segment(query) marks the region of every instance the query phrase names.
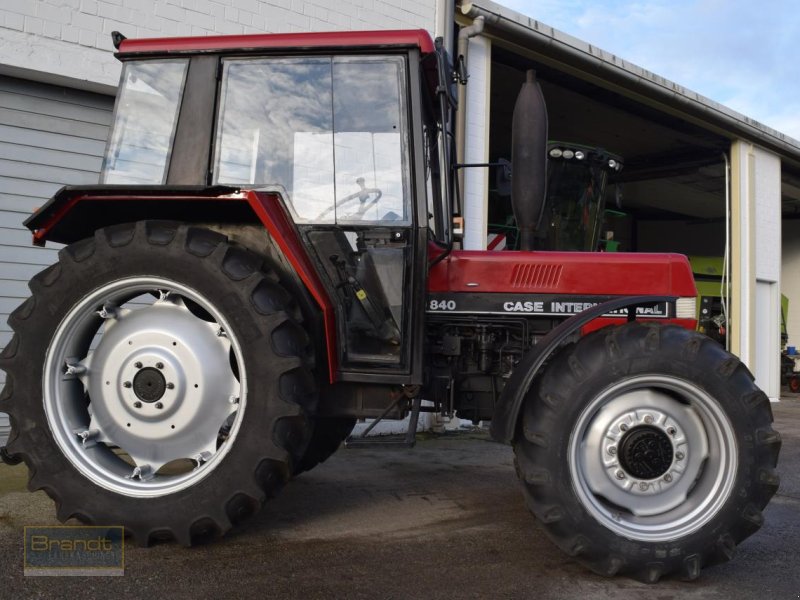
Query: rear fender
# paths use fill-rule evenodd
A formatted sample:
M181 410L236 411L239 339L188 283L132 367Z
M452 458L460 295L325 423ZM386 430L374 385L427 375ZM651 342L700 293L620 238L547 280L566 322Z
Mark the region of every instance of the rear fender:
M633 296L614 299L592 307L564 321L552 330L529 351L515 367L501 394L491 421L490 435L497 441L508 444L512 443L515 435L519 415L524 399L541 368L547 360L570 336L579 331L582 327L595 319L611 312L623 309L629 309L629 320L634 320L636 307L665 302L674 302L677 298L673 296Z
M44 205L23 223L33 232L33 244L42 246L48 241L68 244L89 237L98 229L117 224L151 219L170 220L209 226L223 230L226 226L246 224L256 225L261 224L274 241L288 264L321 312L325 336L329 382L335 382L338 367L334 307L303 245L298 231L289 215L280 188L274 188L264 191L243 190L229 186L158 186L100 185L62 188Z

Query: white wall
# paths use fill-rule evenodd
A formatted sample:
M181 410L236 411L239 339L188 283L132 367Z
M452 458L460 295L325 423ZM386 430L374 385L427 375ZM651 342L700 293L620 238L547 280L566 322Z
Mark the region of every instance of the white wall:
M110 56L113 51L110 33L116 29L129 38L272 32L276 33L311 31L422 28L434 32L437 0L97 0L3 0L0 4L0 71L20 75L19 69L36 71L40 79L63 82L63 78L85 83L82 87L97 89L96 84L117 87L120 64Z
M781 164L779 156L755 147L756 169L755 194L756 221L755 226L756 248L756 352L755 371L756 381L772 399L780 398L780 321L781 267Z
M748 366L755 376L756 382L772 400L776 400L780 397L779 362L780 343L779 338L780 315L781 255L781 165L779 157L744 141L736 141L732 147L732 329L732 349Z

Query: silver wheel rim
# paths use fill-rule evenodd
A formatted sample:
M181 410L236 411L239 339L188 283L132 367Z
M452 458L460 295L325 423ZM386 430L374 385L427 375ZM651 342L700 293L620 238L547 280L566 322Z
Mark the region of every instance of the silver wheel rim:
M72 308L56 329L47 353L43 376L44 406L48 424L60 449L75 467L92 482L115 493L133 497L155 497L174 493L198 483L215 469L230 450L239 431L246 405L246 377L240 345L225 319L202 294L186 286L159 277L132 277L111 282L91 292Z
M663 542L683 537L698 530L714 517L732 493L737 465L737 449L733 427L716 400L692 383L676 377L661 375L644 375L625 380L602 391L581 414L570 438L569 451L569 466L572 485L584 507L603 526L622 536L640 541ZM659 466L652 472L632 467L620 453L630 456L630 440L635 431L638 437L646 436ZM636 456L647 456L640 451Z

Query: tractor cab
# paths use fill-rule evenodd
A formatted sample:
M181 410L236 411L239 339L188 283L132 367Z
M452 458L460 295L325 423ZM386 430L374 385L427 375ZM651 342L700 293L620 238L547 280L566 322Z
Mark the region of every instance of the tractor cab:
M606 208L608 186L618 183L617 177L623 166L623 158L599 147L551 140L547 144L546 188L541 213L533 216L538 222L533 248L537 250L579 252L613 251L617 247L613 240L604 239L601 234L609 214L622 214ZM520 211L515 209L511 196L512 167L509 161L502 159L490 166L499 167L496 173L496 186L489 205L489 233L496 247L501 241L507 250L520 249L519 230L516 218ZM618 206L620 189L617 185L616 189Z
M602 249L600 235L605 214L606 190L609 179L618 173L623 165L621 157L607 152L603 149L551 141L548 146L547 192L536 249L559 251L596 251Z
M422 158L427 152L426 136L411 133L436 130L430 93L423 104L422 59L427 54L429 68L435 68L430 38L416 31L385 35L384 47L359 51L357 43L302 53L272 48L207 56L174 51L172 56L155 58L127 55L112 132L101 179L103 184L143 185L202 184L278 193L331 298L336 299L338 362L341 372L369 370L394 380L408 379L411 372L411 304L423 294L425 238L418 230L428 225L425 186L416 183L427 170Z

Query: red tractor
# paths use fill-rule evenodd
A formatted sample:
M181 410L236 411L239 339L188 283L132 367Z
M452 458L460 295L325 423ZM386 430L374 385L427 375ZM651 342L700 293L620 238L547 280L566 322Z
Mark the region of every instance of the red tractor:
M138 545L168 537L186 545L221 535L254 513L293 476L327 459L361 418L401 418L427 410L490 422L493 439L513 446L526 502L557 545L597 573L624 573L652 583L668 573L694 579L703 566L731 558L737 544L761 526L763 509L779 484L775 469L780 444L768 400L739 359L694 330L696 292L687 258L677 255L535 251L545 189L547 121L542 95L531 72L515 107L512 188L521 251L491 252L458 250L452 124L454 73L446 51L423 30L131 40L113 35L124 69L99 186L65 187L26 221L36 244L63 243L58 262L31 279L31 296L8 319L15 333L0 360L8 378L0 402L13 424L6 455L24 460L30 470L30 490L44 489L55 501L58 518L124 526ZM600 153L573 159L609 161Z

